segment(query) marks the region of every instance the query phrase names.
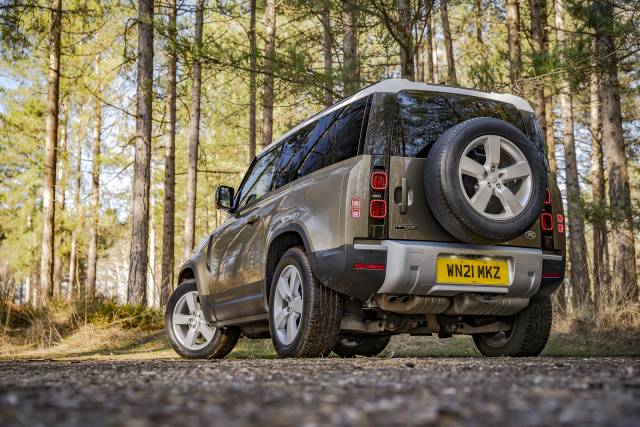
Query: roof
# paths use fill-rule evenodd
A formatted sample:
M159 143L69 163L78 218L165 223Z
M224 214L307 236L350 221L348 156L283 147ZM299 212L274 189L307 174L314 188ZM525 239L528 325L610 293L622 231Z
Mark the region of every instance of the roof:
M332 106L312 116L296 126L283 135L267 147L263 152L279 143L293 133L319 118L355 101L374 93L397 93L407 90L414 90L457 94L485 98L511 104L520 110L533 112L531 105L523 98L510 94L503 94L453 86L430 84L410 81L405 79L387 79L366 87L352 95L343 99Z

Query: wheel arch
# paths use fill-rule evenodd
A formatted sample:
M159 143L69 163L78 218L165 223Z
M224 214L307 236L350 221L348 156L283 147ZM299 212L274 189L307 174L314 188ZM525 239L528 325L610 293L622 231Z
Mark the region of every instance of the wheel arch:
M265 307L268 307L269 294L272 280L279 261L283 254L292 247L302 246L309 257L310 262L315 272L317 267L314 261L308 239L306 234L300 225L296 224L289 224L273 233L268 242L265 260L264 283L264 293L263 295Z

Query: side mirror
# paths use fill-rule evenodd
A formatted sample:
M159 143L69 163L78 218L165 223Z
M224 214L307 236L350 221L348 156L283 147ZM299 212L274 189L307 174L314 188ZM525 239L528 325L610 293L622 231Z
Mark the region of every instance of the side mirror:
M216 208L219 209L228 211L233 209L234 197L234 188L227 186L219 186L216 190L215 196L216 204Z

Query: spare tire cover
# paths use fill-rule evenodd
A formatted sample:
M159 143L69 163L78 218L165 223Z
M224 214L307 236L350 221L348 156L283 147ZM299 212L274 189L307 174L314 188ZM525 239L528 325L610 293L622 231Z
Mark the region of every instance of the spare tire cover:
M547 175L543 159L544 154L518 129L509 123L495 118L480 117L465 121L451 128L441 135L430 150L424 170L424 184L426 199L434 215L443 228L459 240L474 243L489 243L510 240L524 233L537 219L543 207L547 185Z

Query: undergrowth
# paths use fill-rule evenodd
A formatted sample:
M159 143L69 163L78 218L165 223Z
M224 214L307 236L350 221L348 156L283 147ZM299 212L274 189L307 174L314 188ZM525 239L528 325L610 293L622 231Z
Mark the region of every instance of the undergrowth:
M61 342L63 338L74 333L82 327L88 325L100 328L105 327L118 327L122 329L148 331L162 328L163 322L163 313L158 309L119 303L113 299L98 297L89 301L77 300L71 301L53 300L45 307L36 307L29 305L14 305L0 304L0 342L18 345L30 345L40 348L52 346Z

